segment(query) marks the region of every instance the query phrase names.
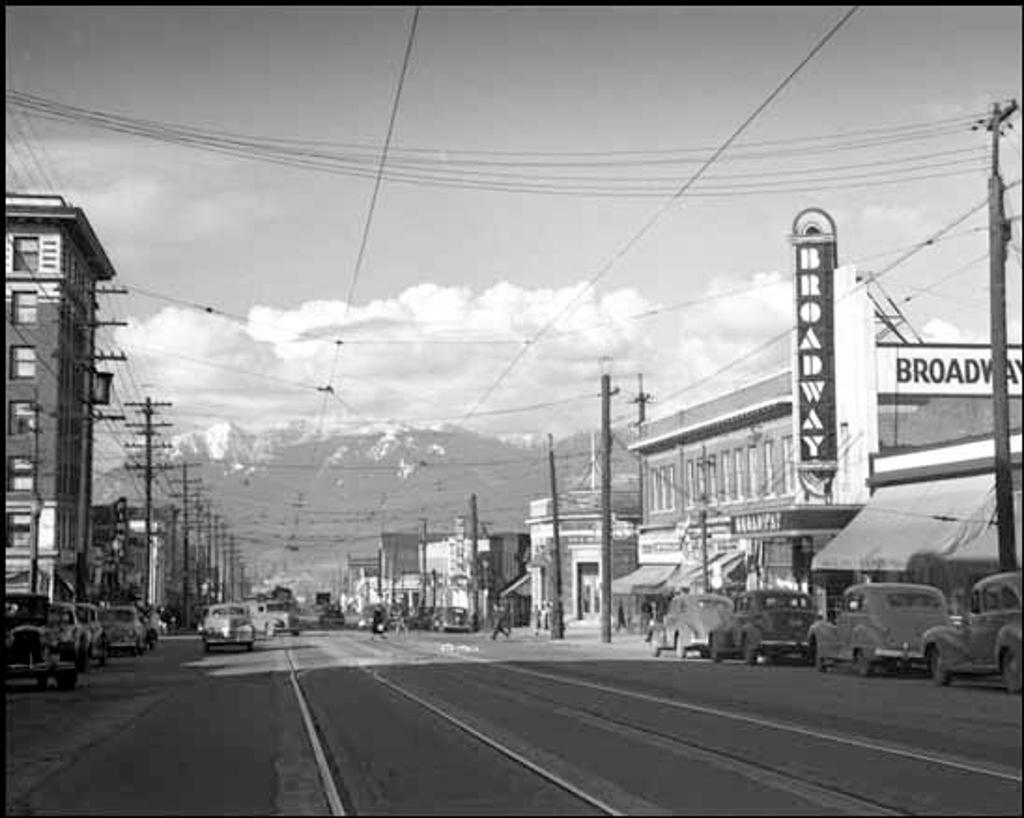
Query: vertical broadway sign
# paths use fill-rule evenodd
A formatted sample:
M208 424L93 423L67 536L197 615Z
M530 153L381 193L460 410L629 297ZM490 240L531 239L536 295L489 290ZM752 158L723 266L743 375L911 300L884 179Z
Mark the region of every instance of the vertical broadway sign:
M836 434L834 325L833 285L836 262L836 243L834 223L826 213L817 209L808 209L799 214L794 223L793 241L796 252L795 288L797 321L795 378L797 394L798 416L799 461L804 468L818 464L826 468L835 464L837 457Z

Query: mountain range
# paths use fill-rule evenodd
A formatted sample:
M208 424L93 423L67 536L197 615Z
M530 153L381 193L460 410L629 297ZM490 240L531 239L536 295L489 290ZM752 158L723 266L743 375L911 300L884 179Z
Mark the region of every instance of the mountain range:
M375 554L380 530L418 532L424 519L431 534L452 533L457 515L469 518L470 496L475 493L481 531L525 531L530 500L551 495L547 443L531 437L494 438L451 427L424 430L401 426L369 428L347 433L319 432L312 424L300 422L262 432L251 432L231 423L220 423L203 430L169 438L169 448L163 449L153 490L154 503L182 505L182 477L187 463L190 501L196 497L195 477L201 479L200 496L227 523L252 576L287 577L300 584L334 587L349 554ZM592 461L601 455L590 435L583 433L555 442L558 493L601 485ZM144 487L140 470L124 465L95 475L94 503L103 504L125 495L133 506L143 505ZM636 488L636 458L625 447L626 432L616 433L612 450L612 480L615 489Z

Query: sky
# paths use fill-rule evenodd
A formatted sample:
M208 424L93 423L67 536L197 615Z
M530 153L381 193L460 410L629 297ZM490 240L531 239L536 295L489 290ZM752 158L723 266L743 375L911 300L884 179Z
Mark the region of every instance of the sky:
M86 212L128 293L101 297L102 318L128 324L100 330L100 348L128 355L127 364L112 363L119 400L168 400L164 418L182 433L229 421L254 431L300 419L329 428L456 423L487 434L540 437L596 428L603 372L620 388L611 408L617 422L635 417L639 374L653 398L651 420L785 368L793 310L790 226L799 210L821 206L837 221L839 260L882 275L878 282L924 340L986 342L989 336L987 212L984 208L905 262L891 263L986 199L991 136L970 126L997 102L1021 98L1021 8L973 6L862 7L768 100L851 7L423 7L417 19L397 108L395 100L414 16L413 7L6 7L7 191L60 193ZM1021 341L1020 185L1005 197L1013 225L1007 268L1009 340ZM133 123L130 134L94 126L80 116L44 116L11 98L11 91ZM1000 165L1008 184L1021 176L1019 112L1002 142ZM681 196L675 194L755 111L750 123ZM208 149L228 139L249 144L245 157ZM393 110L393 130L376 197L375 181ZM171 141L170 127L202 130L201 138Z

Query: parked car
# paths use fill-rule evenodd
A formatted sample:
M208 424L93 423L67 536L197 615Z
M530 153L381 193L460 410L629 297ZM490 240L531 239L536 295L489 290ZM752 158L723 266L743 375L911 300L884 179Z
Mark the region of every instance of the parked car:
M202 635L205 651L209 653L214 645L241 645L249 651L253 651L256 631L250 616L250 608L246 605L238 603L210 606L202 626Z
M654 657L659 656L662 650L673 650L681 660L688 651L698 651L704 658L710 654L708 636L712 629L722 626L731 618L734 607L732 600L723 595L679 593L671 599L662 621L655 625L652 638Z
M1021 571L999 573L985 578L975 584L970 594L967 613L961 624L939 625L926 631L923 637L924 651L933 680L939 685L948 685L955 675L1001 675L1008 692L1020 694L1021 690Z
M733 617L712 630L709 636L709 652L713 661L718 662L727 657L741 657L748 664L755 664L760 656L769 661L787 657L798 657L805 662L809 656L808 631L815 618L812 600L808 594L796 591L763 589L743 592L735 599Z
M100 617L106 630L108 638L108 651L112 653L116 651L126 651L137 656L142 654L144 650L146 637L144 628L136 608L130 605L105 607L100 610Z
M318 624L322 627L344 627L345 623L345 616L340 606L336 604L328 604L319 615L318 620Z
M105 665L108 657L108 637L104 626L100 618L100 611L97 606L89 603L76 603L75 608L79 619L89 636L88 653L89 659L94 661L101 667Z
M819 620L812 625L809 632L809 647L816 667L823 672L831 666L845 662L851 664L861 676L871 676L880 665L896 671L926 666L923 635L931 627L950 624L947 602L941 590L927 585L899 583L866 583L852 586L844 592L840 610L830 614L830 620Z
M76 642L75 623L65 607L54 607L45 595L9 593L4 598L5 662L5 679L33 679L42 690L48 686L50 678L54 678L60 690L71 690L76 686L78 675L78 646Z
M433 608L423 607L416 610L409 618L407 623L410 630L431 630L433 627L435 612Z
M446 607L436 611L434 619L434 629L445 632L471 632L471 624L467 608L460 607Z
M87 673L91 670L90 655L90 645L92 634L86 625L80 620L75 604L68 602L51 602L51 612L59 611L61 624L70 634L70 639L74 642L76 653L76 664L79 673Z

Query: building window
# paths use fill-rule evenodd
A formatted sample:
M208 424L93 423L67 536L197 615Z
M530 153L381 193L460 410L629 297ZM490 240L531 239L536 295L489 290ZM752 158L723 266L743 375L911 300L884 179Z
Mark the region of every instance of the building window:
M749 493L749 498L755 498L761 494L761 488L759 485L757 447L751 444L748 448Z
M36 422L36 413L32 402L24 401L12 401L9 405L9 434L16 435L34 431Z
M707 500L713 503L717 501L718 497L717 462L714 455L710 455L707 460L706 466L707 472Z
M720 455L722 470L722 488L723 494L728 501L735 498L735 486L733 472L731 466L731 453L728 451L723 451Z
M650 484L650 510L654 512L675 510L675 497L677 489L676 480L676 471L674 465L665 465L652 468Z
M676 507L675 498L677 489L676 482L676 470L674 465L669 465L665 467L665 477L663 485L665 502L663 507L667 510L674 510Z
M30 379L35 377L36 371L36 352L34 347L28 346L12 346L10 349L10 359L9 370L11 379Z
M32 491L34 487L34 470L31 458L17 456L8 458L8 491Z
M736 495L737 499L742 499L748 495L749 488L747 484L748 482L748 474L744 466L743 450L740 448L734 449L734 468L736 476Z
M774 467L774 440L768 439L764 441L763 464L763 477L764 493L770 495L776 494L778 488L775 484Z
M37 321L37 292L16 291L12 293L12 303L11 320L13 324L24 325L34 325Z
M13 257L13 272L20 272L37 273L39 268L39 237L33 237L15 236L12 241Z
M792 436L784 436L782 440L783 480L783 493L789 495L795 491L795 466L793 458L793 440Z
M31 514L24 512L10 512L6 514L7 530L6 548L26 548L30 547L31 527Z
M693 458L686 461L686 474L685 479L686 483L685 490L685 505L688 507L697 503L697 496L695 480L695 466Z

